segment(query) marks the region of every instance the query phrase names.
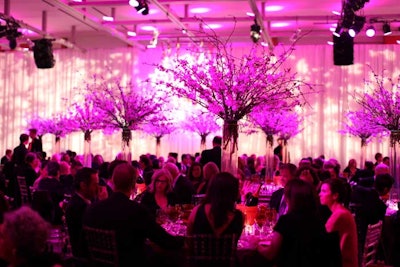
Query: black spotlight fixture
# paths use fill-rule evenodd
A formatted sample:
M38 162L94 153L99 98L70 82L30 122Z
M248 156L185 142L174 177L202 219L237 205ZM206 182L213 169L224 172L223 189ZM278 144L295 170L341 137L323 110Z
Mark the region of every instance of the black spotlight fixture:
M348 31L345 31L341 33L339 37L334 35L333 36L333 43L334 41L333 49L334 65L341 66L352 65L354 61L354 39L349 35Z
M261 37L261 29L260 25L258 25L256 20L254 20L254 24L252 26L251 24L251 29L250 34L251 38L254 43L257 43Z
M34 58L36 66L40 69L44 69L53 68L55 64L52 47L52 40L48 39L40 39L34 41L34 45L33 50L34 54Z
M355 15L353 25L350 27L349 32L350 36L354 38L356 34L358 34L363 28L365 24L366 20L367 19L363 16L359 16Z
M137 10L137 13L141 13L143 15L148 15L149 13L149 8L148 4L146 0L141 0L136 2L139 4L134 8Z
M384 36L386 36L392 34L391 28L389 23L387 22L386 21L383 25L382 29L384 34Z

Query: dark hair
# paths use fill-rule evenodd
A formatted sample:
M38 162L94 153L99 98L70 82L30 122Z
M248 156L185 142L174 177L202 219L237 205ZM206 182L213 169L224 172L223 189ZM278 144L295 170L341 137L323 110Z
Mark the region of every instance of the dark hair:
M317 200L316 193L312 185L309 183L299 179L295 179L288 181L284 189L284 193L285 197L289 204L289 212L300 212L310 214L315 214L317 211Z
M37 154L33 152L28 152L25 156L25 162L29 164L33 162L36 158L37 160Z
M139 161L143 163L146 167L151 167L152 165L152 164L149 158L145 155L141 155L139 158ZM134 167L136 167L135 165Z
M304 167L299 168L296 173L296 177L300 178L301 173L305 170L307 170L309 171L311 176L313 180L313 185L316 186L320 183L320 180L317 173L313 168L308 166L304 166Z
M384 193L386 188L390 190L392 188L394 181L393 177L389 174L377 174L375 178L375 183L374 181L375 188L378 192L380 194Z
M195 182L202 181L203 179L203 168L201 163L197 162L193 162L193 163L190 167L188 173L188 175L187 175L190 181ZM199 166L201 171L200 177L198 178L194 178L192 174L192 172L195 166Z
M26 134L21 134L19 138L20 142L20 143L24 143L25 141L29 140L29 136Z
M128 192L126 191L130 190L135 187L135 182L137 178L137 169L127 162L123 162L123 163L117 165L114 170L112 176L112 180L114 184L115 188L115 191Z
M374 163L371 161L365 161L365 164L364 169L373 170L374 166Z
M349 193L347 188L346 187L345 182L340 179L334 178L335 179L330 178L322 182L322 184L328 184L331 192L331 194L338 194L338 198L337 200L339 203L346 204L346 201L347 203Z
M160 164L158 159L156 158L157 159L153 159L152 162L153 169L160 169Z
M227 220L228 212L234 211L236 201L238 197L239 191L239 183L238 179L234 177L231 173L225 172L220 172L210 181L204 201L204 203L209 203L211 206L210 212L212 217L214 220L215 229L221 227Z
M213 139L212 143L218 145L222 145L222 137L218 136L215 136Z
M60 170L60 166L58 162L53 161L49 161L46 167L47 169L48 175L51 176L57 176L57 174L58 174Z
M74 179L74 186L76 190L80 189L80 183L82 182L86 184L87 185L89 185L91 181L91 177L92 175L97 173L97 170L93 169L94 168L83 167L77 171L75 176Z
M295 165L291 163L281 163L279 167L280 172L282 170L288 170L292 177L295 177L297 169L296 165Z
M100 164L99 169L98 167L99 177L104 179L108 179L110 178L108 172L108 168L110 164L109 162L102 162L104 163Z
M382 154L378 152L378 153L375 154L375 160L377 160L384 155L382 155Z

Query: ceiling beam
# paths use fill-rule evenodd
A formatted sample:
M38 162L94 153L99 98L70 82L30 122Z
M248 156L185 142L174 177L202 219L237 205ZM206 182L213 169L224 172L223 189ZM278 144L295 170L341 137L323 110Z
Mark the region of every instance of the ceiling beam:
M136 46L136 43L128 39L127 36L116 30L109 27L105 27L97 18L92 17L89 13L77 10L65 3L60 0L41 0L44 2L56 8L72 17L81 22L86 24L91 27L97 30L106 32L112 36L128 45L132 46Z
M267 29L265 28L262 14L260 12L257 5L256 0L248 0L253 13L254 13L255 16L254 19L259 26L260 24L261 30L261 34L263 41L267 43L268 44L268 48L272 51L274 49L274 45Z
M195 34L187 28L187 26L183 24L179 17L172 13L171 10L159 2L159 0L149 0L149 1L163 12L168 18L168 19L176 25L178 26L178 28L184 32L185 32L185 34L191 38L195 38Z
M115 1L109 0L107 1L91 1L73 2L69 2L68 5L73 6L128 6L130 1L126 0L121 0ZM161 4L170 4L174 3L185 4L192 4L197 2L200 3L204 3L204 0L190 0L192 1L184 0L159 0L157 1ZM232 0L229 2L244 2L247 0ZM226 2L226 0L213 0L213 2Z

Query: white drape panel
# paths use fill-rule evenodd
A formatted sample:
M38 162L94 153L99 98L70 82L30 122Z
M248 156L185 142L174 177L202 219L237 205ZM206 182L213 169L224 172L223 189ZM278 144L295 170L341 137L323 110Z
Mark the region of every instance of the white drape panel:
M16 52L0 54L1 74L1 89L0 100L1 105L0 154L7 148L13 148L18 145L19 135L27 129L26 120L35 115L46 116L64 110L71 103L77 91L73 88L83 86L83 81L93 74L100 74L107 77L118 75L124 79L144 80L153 69L152 63L158 63L162 56L162 50L151 50L143 51L129 48L114 50L95 50L82 53L68 49L54 51L56 62L54 69L40 70L35 67L32 52ZM356 107L351 95L354 89L364 89L364 79L370 75L368 63L378 72L386 69L388 75L396 76L400 74L400 66L398 56L400 52L400 45L355 45L355 64L351 66L333 66L332 46L324 45L298 46L288 64L302 77L315 84L317 93L308 97L310 106L304 110L305 122L303 132L288 142L291 161L297 163L302 157L309 156L315 157L323 153L328 158L337 158L343 167L351 157L359 161L360 155L360 139L339 134L338 130L342 129L344 115L348 110ZM195 134L179 132L168 136L163 137L161 141L162 155L166 156L168 152L189 153L193 154L200 150L200 137ZM112 160L119 151L121 145L119 132L108 137L98 130L92 134L92 153L102 154L106 160ZM265 136L260 133L249 136L241 134L239 138L239 153L263 155L265 151ZM155 139L136 131L132 145L134 159L145 152L155 153ZM83 154L83 133L74 133L61 140L61 150L70 149ZM374 141L367 147L367 159L372 160L375 153L380 152L387 156L389 152L387 139L380 142ZM54 136L44 135L44 150L50 155L53 153ZM207 138L207 146L211 147L212 135Z

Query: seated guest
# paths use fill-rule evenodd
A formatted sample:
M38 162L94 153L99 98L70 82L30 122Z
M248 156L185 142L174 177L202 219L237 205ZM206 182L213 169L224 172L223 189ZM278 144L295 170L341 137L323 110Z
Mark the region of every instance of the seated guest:
M12 150L10 149L6 149L5 155L1 158L1 165L7 164L6 163L11 161L12 157Z
M241 211L235 209L235 205L239 192L239 181L231 174L227 172L221 172L216 175L210 184L203 203L195 207L192 211L188 220L187 232L189 235L194 234L213 234L218 237L225 234L237 234L238 238L240 237L244 224L244 217Z
M24 206L17 210L5 214L4 218L4 222L0 227L0 234L1 238L0 247L0 258L9 263L8 267L47 267L54 266L54 262L51 261L52 257L45 253L47 246L47 241L49 233L49 224L41 218L40 215L28 207Z
M270 201L270 207L275 209L277 212L279 216L280 216L286 213L287 209L286 201L284 199L284 188L281 188L272 193L272 195ZM285 186L287 182L291 180L296 178L296 174L297 168L294 164L288 163L286 164L281 164L279 168L280 176L281 176L281 180L280 182L282 186Z
M193 162L189 169L187 173L187 176L192 183L194 187L194 188L196 192L203 179L203 169L201 164L197 162Z
M207 164L203 166L203 179L202 181L197 188L196 193L197 194L205 194L207 190L208 186L213 178L217 175L220 171L217 165L213 162L208 162Z
M142 193L143 195L139 197L140 199L140 203L148 209L149 213L155 217L158 210L167 211L167 207L175 205L175 195L172 189L172 178L169 172L163 169L159 170L156 170L152 176L152 181L147 190Z
M64 191L62 186L59 180L60 171L60 167L59 163L54 161L50 161L47 165L47 174L48 174L46 178L41 179L38 185L38 191L47 191L49 194L51 199L54 215L50 218L52 224L60 225L62 222L61 218L63 213L59 205L59 204L64 198Z
M176 200L176 204L191 204L192 200L192 195L194 194L194 190L193 186L191 182L188 178L181 174L177 166L173 163L168 162L164 165L163 169L167 170L171 175L173 179L173 191L175 194Z
M70 168L71 168L69 164L65 161L62 161L58 164L60 164L60 175L59 180L63 188L65 194L69 194L69 195L73 193L73 176L71 175Z
M352 181L360 185L367 187L372 187L373 185L374 170L374 166L373 162L369 161L366 161L363 169L358 172L352 177L350 181Z
M95 198L97 196L99 179L97 171L91 168L85 167L77 171L74 182L75 191L67 205L65 213L66 221L68 228L68 232L70 240L73 256L83 256L78 252L82 252L81 241L80 239L82 230L83 216L87 208Z
M324 181L323 181L319 195L321 204L328 206L332 213L325 225L325 227L328 233L332 233L336 232L339 234L340 242L340 247L342 258L342 267L358 267L358 255L357 232L355 220L353 216L348 209L344 208L344 204L347 192L344 183L338 179L329 179Z
M355 217L357 225L358 234L359 254L359 261L364 249L365 238L366 236L368 224L376 224L379 220L383 221L384 220L387 207L385 203L380 198L388 193L389 193L394 181L392 177L388 174L380 174L375 177L374 186L373 188L365 187L358 185L354 186L352 191L351 200L352 205L354 209Z
M350 159L347 166L346 167L343 171L343 176L349 181L351 181L354 176L360 171L358 167L357 169L357 163L355 159Z
M25 177L26 183L28 187L33 185L38 176L36 169L38 169L40 165L40 161L37 157L36 153L28 152L25 157L25 162L17 168L17 176L21 176Z
M298 179L294 179L287 182L284 190L284 194L288 208L288 212L280 217L274 229L270 246L258 246L259 253L271 261L275 261L277 267L309 267L332 266L340 266L340 254L338 241L334 242L329 241L323 224L319 218L317 209L318 203L316 193L311 183Z
M145 245L147 239L164 248L174 249L182 247L183 243L180 239L170 235L159 225L156 222L154 217L149 214L146 208L139 204L129 199L133 191L138 174L137 170L128 163L122 163L115 167L112 177L114 188L114 193L107 199L92 204L87 210L84 216L83 224L91 227L111 230L115 230L116 242L120 267L133 266L147 266L148 258L146 258Z

